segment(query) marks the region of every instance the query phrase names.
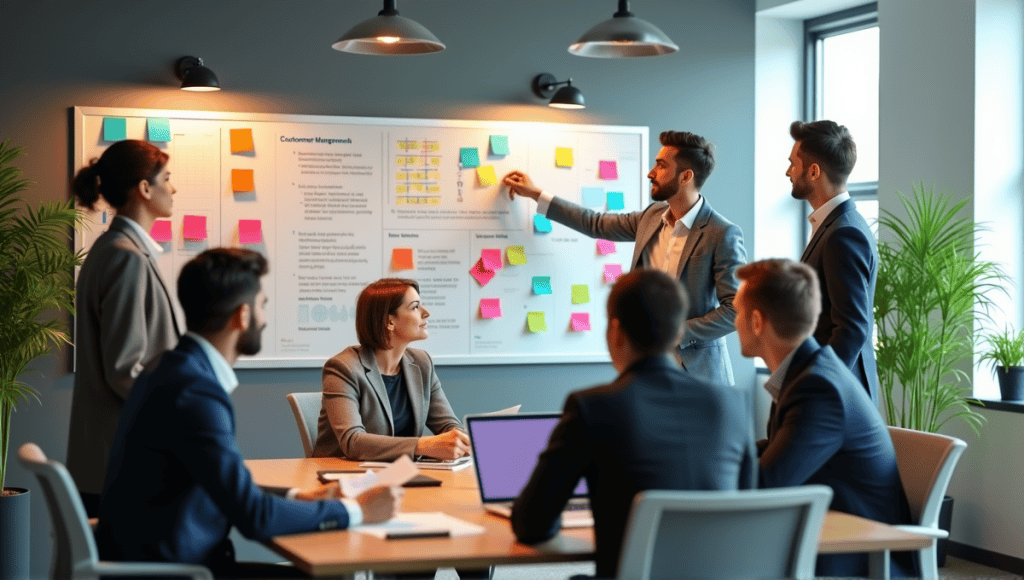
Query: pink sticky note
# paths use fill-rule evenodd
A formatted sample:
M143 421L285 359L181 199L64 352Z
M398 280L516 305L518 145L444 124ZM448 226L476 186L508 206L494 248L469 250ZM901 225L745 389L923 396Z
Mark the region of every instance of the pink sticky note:
M485 269L494 271L502 269L503 266L502 253L500 249L483 249L481 252L481 260Z
M600 179L609 180L615 180L618 178L617 171L617 162L613 160L609 161L599 161L599 175Z
M602 255L606 255L616 253L616 247L614 242L607 240L601 239L597 239L596 241L598 252Z
M480 308L481 316L486 319L493 319L502 317L499 298L485 298L480 300Z
M207 239L206 216L185 215L183 219L183 235L184 239L201 241Z
M238 224L239 230L239 241L243 244L254 244L262 242L261 220L240 219Z
M495 275L495 272L484 267L483 261L481 258L470 271L472 276L476 279L481 286L485 286Z
M168 242L172 240L172 224L170 220L155 220L152 226L150 234L153 239L158 242Z
M612 282L616 281L618 277L622 275L622 266L618 264L605 264L604 269L604 278L605 282Z
M592 328L590 326L589 313L584 312L582 313L571 313L571 327L573 331L581 332L582 331L588 331Z

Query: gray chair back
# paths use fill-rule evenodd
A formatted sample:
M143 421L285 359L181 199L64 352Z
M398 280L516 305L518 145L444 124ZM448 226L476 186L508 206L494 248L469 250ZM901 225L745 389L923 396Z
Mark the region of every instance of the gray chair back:
M322 394L318 392L299 392L287 394L287 398L294 416L306 458L312 457L318 429L318 422L321 409Z

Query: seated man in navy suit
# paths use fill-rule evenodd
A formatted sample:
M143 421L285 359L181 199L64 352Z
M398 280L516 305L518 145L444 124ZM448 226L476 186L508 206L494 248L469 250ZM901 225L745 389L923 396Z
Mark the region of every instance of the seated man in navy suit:
M777 259L751 263L736 270L741 284L734 303L737 309L736 326L743 356L762 357L772 374L765 387L773 399L766 440L759 441L760 487L769 488L814 484L830 485L834 492L831 509L891 524L910 524L909 507L899 475L895 451L885 423L857 377L829 346L822 347L812 336L821 308L820 289L815 271L803 263ZM819 555L816 576L866 576L869 568L866 554ZM907 553L893 555L895 577L913 572L913 564Z
M610 384L572 393L530 479L513 506L512 527L519 541L530 543L545 541L559 532L560 516L580 478L586 478L595 524L597 576L615 577L624 533L635 494L647 490L731 490L756 487L756 462L750 392L736 387L706 383L684 372L672 355L683 334L686 322L686 296L680 283L659 270L639 269L617 279L607 304L608 324L606 338L613 365L620 375Z
M289 490L289 499L265 493L254 484L236 444L234 412L229 393L239 384L231 367L240 354L252 355L260 351L267 299L260 280L269 272L265 257L251 250L220 248L203 252L183 267L178 282L178 296L186 317L188 331L174 350L165 353L152 373L140 376L127 399L114 441L100 506L96 536L101 558L109 560L181 562L207 565L219 577L304 577L297 569L283 566L235 563L228 534L232 525L248 538L264 540L276 535L338 528L387 520L393 515L402 490L382 487L367 491L356 500L336 500L337 484L305 491Z

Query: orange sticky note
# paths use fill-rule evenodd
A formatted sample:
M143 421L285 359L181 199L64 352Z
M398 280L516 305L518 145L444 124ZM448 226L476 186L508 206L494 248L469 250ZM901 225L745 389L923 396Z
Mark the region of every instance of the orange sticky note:
M239 219L239 241L243 244L254 244L262 242L262 229L260 220L244 219Z
M207 220L206 216L185 215L183 219L183 238L190 240L201 241L207 239L207 233L206 224Z
M254 150L253 138L251 129L230 129L230 143L231 153L249 152Z
M410 270L414 268L413 261L413 254L411 248L394 248L392 256L392 267L394 271Z
M232 169L232 192L249 192L255 190L254 183L254 171L251 169Z

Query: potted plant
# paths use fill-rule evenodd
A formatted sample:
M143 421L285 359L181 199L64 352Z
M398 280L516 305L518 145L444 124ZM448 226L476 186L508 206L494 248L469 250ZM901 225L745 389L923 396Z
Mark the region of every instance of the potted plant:
M1008 328L1001 332L990 334L986 340L989 348L981 357L979 362L990 361L999 383L1002 401L1015 401L1024 400L1024 330L1014 334L1012 329Z
M6 141L0 144L0 490L0 539L0 578L28 578L29 497L26 489L4 487L10 439L12 413L20 402L37 397L35 392L21 380L31 362L62 344L71 344L68 335L63 329L66 323L64 312L74 312L74 267L81 264L81 255L72 250L70 244L71 232L80 216L72 201L45 203L34 209L17 195L29 185L13 162L21 153L21 148L12 146Z
M951 196L920 184L914 187L911 199L898 192L905 218L884 210L880 214L879 264L874 305L874 313L877 332L876 353L880 388L889 425L934 433L951 419L963 420L976 434L985 417L970 407L972 386L969 374L974 348L973 331L976 319L987 322L994 307L988 293L1003 290L1005 275L998 264L980 259L973 246L981 227L969 218L958 215L969 200L953 201ZM946 497L939 525L948 531L953 499ZM939 541L939 566L944 562L944 541Z

